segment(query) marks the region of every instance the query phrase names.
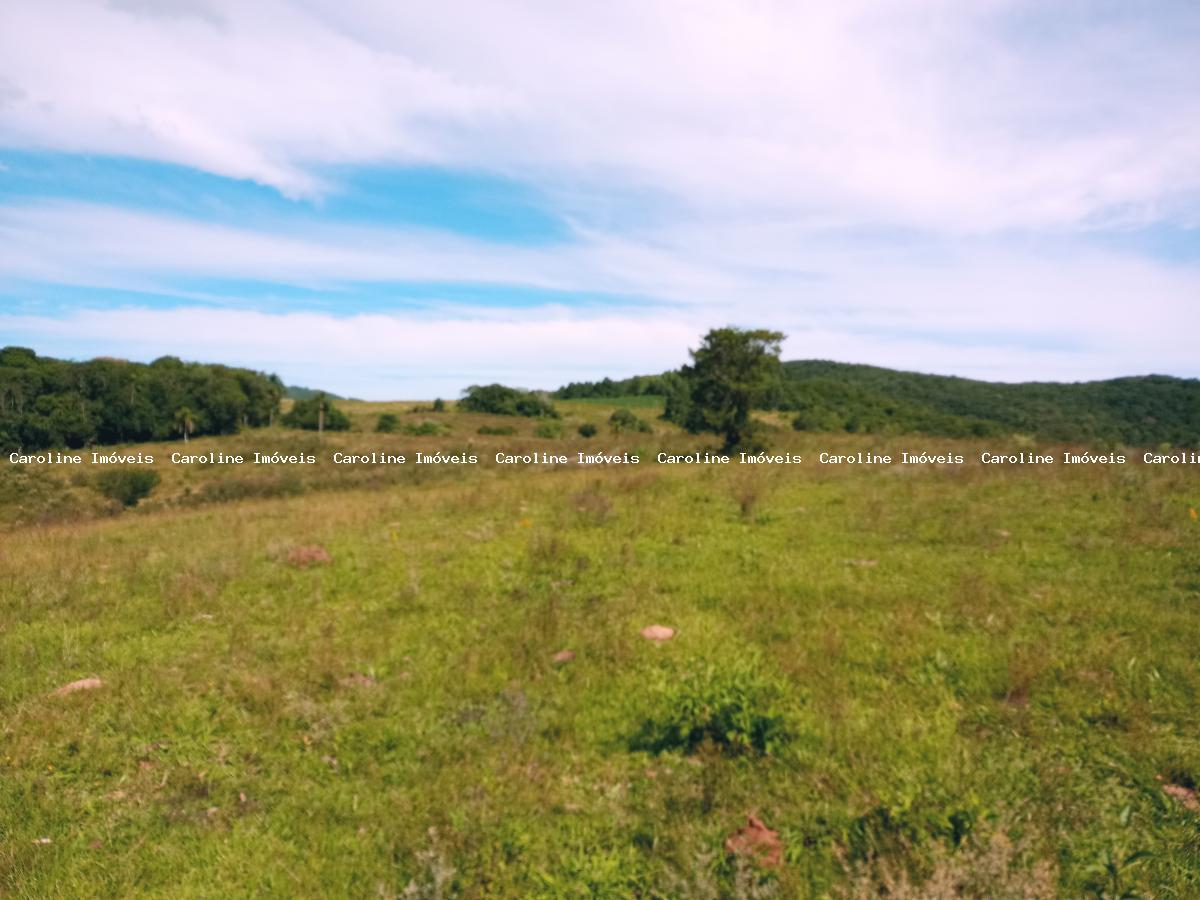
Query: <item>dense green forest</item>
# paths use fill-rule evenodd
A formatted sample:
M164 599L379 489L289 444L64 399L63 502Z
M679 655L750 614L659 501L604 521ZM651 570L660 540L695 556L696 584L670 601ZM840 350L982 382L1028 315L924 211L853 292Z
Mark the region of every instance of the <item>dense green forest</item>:
M185 363L174 357L162 357L147 365L102 357L85 362L72 362L37 356L32 350L16 347L0 348L0 449L78 448L92 444L161 440L186 434L223 434L235 432L242 426L269 425L277 412L285 387L276 376L219 365Z
M766 408L796 413L792 424L799 430L894 434L917 433L950 436L985 436L1020 433L1051 440L1154 445L1165 443L1182 446L1200 446L1200 380L1154 375L1078 383L997 383L826 361L808 360L782 363L780 380L767 393ZM664 374L568 385L554 394L561 399L656 394L666 398L668 418L678 419L685 414L678 406L683 376L675 370Z

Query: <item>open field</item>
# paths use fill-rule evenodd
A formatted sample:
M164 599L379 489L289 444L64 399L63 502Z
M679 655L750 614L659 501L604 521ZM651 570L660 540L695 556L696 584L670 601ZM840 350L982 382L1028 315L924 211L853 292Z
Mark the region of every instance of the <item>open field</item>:
M969 896L1200 896L1200 523L1200 482L1192 469L1118 467L655 466L653 451L702 445L656 421L654 433L612 436L602 428L611 407L564 403L566 438L534 439L532 422L446 412L443 435L301 434L272 430L190 442L187 451L478 450L480 467L172 467L164 460L182 444L148 445L164 480L139 508L117 514L77 476L3 467L0 578L0 896L434 896L571 897L864 896L958 883ZM498 446L570 453L586 448L642 450L640 467L500 467L487 462ZM779 434L780 450L979 449L969 441ZM726 839L754 813L778 836L779 865L758 865L726 851ZM345 404L359 429L386 407ZM677 629L660 645L638 634L651 623ZM102 684L60 696L56 688L87 677ZM487 424L517 426L516 436L478 435ZM592 441L574 436L583 420L602 427Z

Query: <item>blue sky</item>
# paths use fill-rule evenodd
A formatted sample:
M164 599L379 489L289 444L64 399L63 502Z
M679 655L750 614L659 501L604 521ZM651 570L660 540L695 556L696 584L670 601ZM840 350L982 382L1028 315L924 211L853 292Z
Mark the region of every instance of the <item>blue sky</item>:
M371 2L178 0L60 1L0 6L0 344L26 344L47 355L152 358L164 354L268 368L290 381L372 398L454 396L468 383L497 380L534 387L676 367L706 329L731 323L786 331L786 356L829 358L1004 380L1084 379L1150 371L1200 377L1194 338L1200 319L1200 7L1188 2L1042 4L1017 0L802 3L642 0L598 5L448 1L433 8Z

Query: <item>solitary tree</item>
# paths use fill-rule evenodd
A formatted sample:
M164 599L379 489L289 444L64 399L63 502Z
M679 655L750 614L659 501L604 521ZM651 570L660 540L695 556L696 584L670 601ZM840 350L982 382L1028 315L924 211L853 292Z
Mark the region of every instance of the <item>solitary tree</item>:
M751 410L760 403L778 381L781 371L779 356L784 335L779 332L759 329L749 330L727 327L709 331L699 348L691 352L693 365L683 367L682 374L687 386L688 401L682 424L692 432L713 432L724 436L724 450L753 449L758 442L755 436L758 430L750 418Z
M175 421L176 429L182 434L184 442L187 443L190 434L194 432L196 426L194 413L189 407L183 406L177 410L174 417Z

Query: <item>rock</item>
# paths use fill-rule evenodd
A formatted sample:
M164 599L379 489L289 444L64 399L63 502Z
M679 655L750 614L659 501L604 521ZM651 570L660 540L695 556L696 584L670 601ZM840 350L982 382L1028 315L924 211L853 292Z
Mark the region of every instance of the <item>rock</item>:
M100 678L90 677L72 682L61 686L52 693L57 696L63 696L77 692L97 689L101 687L103 683Z
M353 672L348 675L338 680L338 684L343 687L360 687L365 688L374 687L377 683L376 679L366 674L357 672Z
M1186 809L1193 812L1200 812L1200 798L1195 790L1189 788L1181 785L1167 783L1162 786L1164 792L1178 802Z
M729 853L746 857L756 864L769 867L778 867L782 865L782 845L778 832L769 828L754 815L750 813L746 826L737 830L725 840L725 849Z
M301 569L305 569L314 564L328 564L332 562L332 557L324 547L315 544L295 547L290 550L287 556L288 563Z
M648 640L656 642L663 642L672 639L675 634L675 629L667 626L655 624L646 627L641 630L641 636Z
M565 664L573 661L576 657L575 652L569 649L564 649L555 653L552 658L553 662L557 665Z

